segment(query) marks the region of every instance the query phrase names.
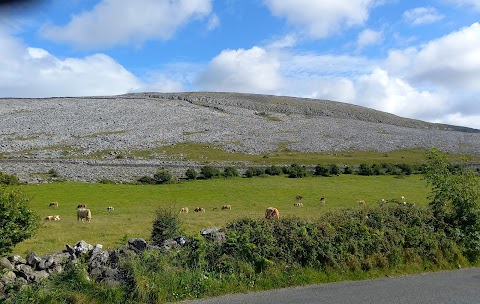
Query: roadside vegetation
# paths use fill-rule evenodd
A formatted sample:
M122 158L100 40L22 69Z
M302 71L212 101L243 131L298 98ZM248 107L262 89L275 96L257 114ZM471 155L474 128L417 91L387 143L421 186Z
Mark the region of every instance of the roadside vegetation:
M142 232L154 245L182 236L186 243L176 249L164 251L146 251L121 262L125 283L114 287L86 279L83 263L72 265L61 275L44 280L41 284L17 289L11 286L12 297L6 299L7 303L159 303L219 295L232 292L251 291L348 279L356 279L429 270L448 269L478 265L480 258L480 217L478 176L464 163L454 165L446 155L433 148L426 156L426 164L420 167L359 165L349 175L334 166L318 164L313 172L302 165L293 165L277 169L270 167L273 177L252 168L253 178L214 178L220 176L235 175L232 170L204 170L197 174L190 171L190 175L204 179L164 185L127 185L62 183L20 186L25 192L33 194L32 209L44 210L50 195L56 195L73 207L81 197L100 210L108 205L124 206L128 215L99 213L90 224L74 225L67 223L77 237L91 235L89 242L96 242L95 237L117 222L122 228L115 227L116 234L111 237L117 241L121 240L118 230L124 233L132 226L142 226ZM277 206L281 213L281 220L265 220L262 214L268 206ZM199 229L214 225L221 227L219 234L211 239L198 235ZM203 206L207 213L178 214L179 207ZM232 210L213 210L225 203L232 204ZM304 204L303 208L293 206L299 199ZM52 234L53 225L44 230ZM425 174L412 175L417 171Z

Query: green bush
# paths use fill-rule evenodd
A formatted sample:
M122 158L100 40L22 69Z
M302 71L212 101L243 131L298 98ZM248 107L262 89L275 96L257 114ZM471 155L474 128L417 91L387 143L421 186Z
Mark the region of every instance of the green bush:
M361 163L363 164L360 164L358 169L357 172L360 175L369 176L374 174L373 169L372 171L372 167L365 163Z
M306 177L307 175L307 170L305 166L302 166L298 164L292 164L289 169L288 173L288 177L291 178L299 178Z
M341 171L338 165L334 164L330 164L328 167L329 170L329 174L332 175L338 175L342 172Z
M282 168L274 165L271 166L266 168L265 169L265 174L267 174L273 176L279 175L282 174Z
M200 173L205 179L210 179L217 178L221 176L221 172L218 168L208 165L206 165L202 167Z
M144 176L140 178L137 181L142 184L156 184L156 182L154 178L149 176Z
M265 170L263 168L259 167L249 167L245 172L245 177L250 178L257 176L259 176L265 174Z
M28 207L29 200L23 193L16 191L8 191L4 188L0 188L0 256L3 256L11 252L12 248L17 244L33 236L37 230L39 225L39 217L32 211Z
M187 179L191 180L195 180L198 176L198 172L194 169L192 168L190 168L186 170L185 175L187 178Z
M155 244L160 245L166 240L178 237L182 234L181 226L181 222L179 216L177 212L170 208L159 208L156 212L156 216L154 221L152 230L151 235L151 241Z
M164 184L171 183L172 181L172 176L170 173L163 169L159 169L153 176L153 180L154 179L156 184Z
M15 175L11 175L1 172L0 173L0 185L19 185L20 183L16 176Z
M235 167L229 166L228 166L224 168L223 176L227 178L236 177L240 176L238 171Z

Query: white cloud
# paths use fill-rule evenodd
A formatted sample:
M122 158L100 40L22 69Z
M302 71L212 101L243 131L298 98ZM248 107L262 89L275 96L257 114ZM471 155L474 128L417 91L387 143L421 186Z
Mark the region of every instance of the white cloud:
M137 78L108 56L103 54L96 54L83 58L71 58L59 59L43 49L26 47L18 40L0 32L0 72L0 91L1 97L33 97L66 96L107 95L122 94L139 87L140 83Z
M375 0L319 0L315 1L309 0L264 0L265 4L269 7L273 15L286 18L289 23L304 30L309 37L316 38L324 38L344 29L354 26L363 24L368 18L369 12L369 8L374 4Z
M219 26L220 25L220 21L219 17L215 14L214 14L210 16L207 27L208 30L213 30Z
M452 90L467 90L475 92L480 92L480 57L480 23L475 23L470 26L449 34L419 47L400 50L391 51L387 61L387 65L413 83L419 85L432 85L441 87Z
M41 34L48 39L71 43L77 46L86 48L109 47L119 44L134 43L140 44L149 39L160 39L165 40L171 38L179 27L195 19L207 17L211 11L211 0L179 0L175 1L163 0L103 0L91 10L74 16L66 26L59 26L48 24L42 28ZM215 18L212 22L211 26L215 26Z
M413 25L420 25L433 23L439 21L445 17L439 13L435 8L431 7L418 7L404 12L403 16L405 20Z
M280 64L273 54L267 52L265 49L256 46L250 49L225 50L211 60L204 72L200 74L197 80L197 84L206 90L221 91L250 92L265 93L272 92L280 88L281 82L279 71Z
M360 49L361 49L369 45L372 45L380 43L383 37L382 32L374 31L370 29L366 29L359 33L357 44Z
M475 9L480 10L480 0L446 0L446 1L455 5L464 6L473 6Z

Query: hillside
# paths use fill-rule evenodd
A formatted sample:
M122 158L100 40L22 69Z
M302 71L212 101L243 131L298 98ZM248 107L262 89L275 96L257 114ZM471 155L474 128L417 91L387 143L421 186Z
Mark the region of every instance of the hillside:
M480 130L448 125L434 124L402 117L358 106L332 101L249 94L196 92L192 93L141 93L102 97L28 99L0 99L0 170L9 171L44 170L59 163L68 163L84 167L92 162L107 166L118 161L139 167L183 161L175 164L182 167L191 163L185 163L185 157L173 157L163 149L172 145L198 143L230 152L250 154L270 153L281 150L299 152L336 152L357 150L385 152L401 149L438 147L444 151L454 153L480 154ZM33 169L32 162L42 162L45 166ZM64 173L70 178L76 173Z

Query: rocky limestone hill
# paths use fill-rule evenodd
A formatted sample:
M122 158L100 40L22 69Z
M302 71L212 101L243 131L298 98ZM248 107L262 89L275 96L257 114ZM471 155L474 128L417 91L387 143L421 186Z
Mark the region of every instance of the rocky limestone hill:
M32 172L44 172L50 168L60 169L64 177L82 180L92 180L104 177L120 178L146 173L145 168L164 166L182 167L194 165L169 158L157 152L159 147L182 143L197 143L212 144L227 151L257 154L275 151L282 147L292 151L311 152L330 152L350 150L371 150L383 152L407 148L428 148L435 145L445 152L475 154L480 154L480 130L414 120L367 108L333 101L250 94L194 92L190 93L141 93L100 97L25 99L14 98L0 99L0 171L15 173L26 180ZM150 151L151 158L116 159L116 155L124 151ZM108 175L112 164L119 170L128 170L112 176Z

